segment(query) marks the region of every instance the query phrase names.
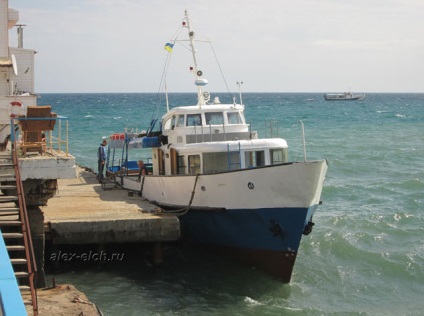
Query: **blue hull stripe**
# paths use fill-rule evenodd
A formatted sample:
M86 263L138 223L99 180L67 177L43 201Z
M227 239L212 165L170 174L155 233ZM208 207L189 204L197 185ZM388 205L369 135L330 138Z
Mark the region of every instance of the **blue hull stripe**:
M253 209L226 210L215 212L210 212L191 210L182 217L181 220L184 235L189 238L192 242L209 244L217 246L225 246L246 249L259 249L275 251L297 251L298 249L304 228L308 209L306 208L276 208L272 209Z

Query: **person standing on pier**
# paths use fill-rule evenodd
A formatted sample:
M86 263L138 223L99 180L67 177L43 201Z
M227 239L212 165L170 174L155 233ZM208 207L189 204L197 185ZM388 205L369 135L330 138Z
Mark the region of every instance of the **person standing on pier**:
M137 163L139 168L138 180L140 181L141 180L141 176L144 176L148 174L148 171L144 164L145 163L141 160L140 159Z
M98 176L97 176L99 183L103 181L104 174L103 176L103 174L107 156L106 151L107 140L105 139L104 139L98 149Z

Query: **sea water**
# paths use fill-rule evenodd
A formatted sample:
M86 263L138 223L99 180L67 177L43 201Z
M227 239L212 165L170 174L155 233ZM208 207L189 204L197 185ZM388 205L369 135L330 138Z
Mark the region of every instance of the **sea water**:
M424 308L424 94L367 94L365 100L353 102L324 101L322 94L258 93L245 93L243 97L246 120L263 136L267 134L278 135L288 140L290 160L305 160L300 121L305 125L306 159L328 159L329 168L322 195L322 203L314 218L315 225L312 234L303 237L290 285L284 284L251 267L245 267L206 251L173 244L165 247L165 263L160 267L153 267L141 252L137 255L137 248L127 248L124 259L99 265L84 264L60 266L48 274L47 281L54 275L57 283L72 283L98 305L105 315L423 315ZM166 110L163 97L155 94L122 94L42 94L38 104L51 104L54 111L69 118L69 147L78 164L96 170L97 149L103 137L128 130L139 131L147 129L151 120ZM170 107L196 103L194 94L170 94ZM149 151L132 152L132 159L148 159ZM232 102L233 95L217 94L223 102Z

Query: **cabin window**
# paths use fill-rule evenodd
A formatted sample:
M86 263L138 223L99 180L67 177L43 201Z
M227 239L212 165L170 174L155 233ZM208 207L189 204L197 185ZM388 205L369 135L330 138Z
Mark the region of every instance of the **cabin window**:
M173 125L171 126L172 119L171 118L167 118L164 123L163 126L165 131L166 130L170 130L172 127L173 129Z
M176 127L180 127L184 126L184 115L179 115L178 118L176 125Z
M249 151L245 152L245 166L248 168L252 168L262 166L266 165L265 164L265 152L263 151Z
M241 118L238 112L228 112L227 114L228 124L241 124L242 122Z
M241 167L241 162L240 151L229 151L227 154L229 159L228 170L239 170Z
M271 164L278 164L283 163L287 161L287 150L285 149L271 149L270 152Z
M204 153L203 156L203 172L206 173L214 173L218 172L227 171L228 169L228 153L226 152L215 152L213 153Z
M177 158L177 162L178 174L184 174L186 173L185 170L186 169L185 158L184 156L178 156Z
M200 155L189 155L188 158L189 174L196 174L200 173Z
M222 112L208 112L210 113L205 113L206 126L207 125L221 125L224 123L223 114Z
M200 114L188 114L187 116L187 120L186 125L189 126L198 126L202 125L201 116Z

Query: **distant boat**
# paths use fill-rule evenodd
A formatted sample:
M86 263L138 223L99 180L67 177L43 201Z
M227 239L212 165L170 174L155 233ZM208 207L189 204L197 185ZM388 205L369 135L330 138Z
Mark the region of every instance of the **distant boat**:
M364 99L365 97L365 93L356 94L349 92L345 92L343 93L328 93L324 95L325 100L330 101L356 101L356 100L360 101Z

